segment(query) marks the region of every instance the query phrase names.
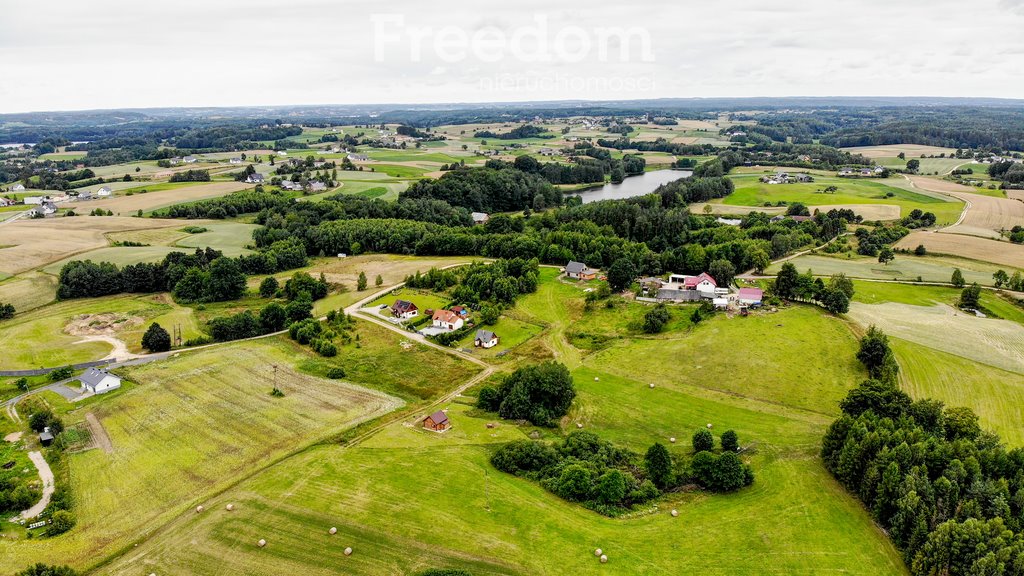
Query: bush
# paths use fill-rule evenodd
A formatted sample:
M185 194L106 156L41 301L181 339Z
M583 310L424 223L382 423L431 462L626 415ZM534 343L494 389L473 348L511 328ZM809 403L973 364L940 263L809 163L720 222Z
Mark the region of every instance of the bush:
M54 382L70 378L74 375L74 369L70 366L64 366L66 367L57 368L53 370L49 373L49 379Z
M714 438L711 432L706 429L700 429L695 432L692 438L692 443L695 454L704 451L712 451L714 448Z
M275 295L279 288L279 283L276 278L271 276L264 279L259 286L259 293L261 297L269 298Z
M78 572L67 566L45 565L47 564L38 563L15 574L15 576L78 576Z
M651 334L660 333L671 319L671 314L666 305L662 303L657 305L646 312L644 317L643 328L644 332Z
M73 514L66 510L60 510L52 514L50 523L47 527L46 532L47 536L54 536L65 533L70 530L75 526L76 522Z
M143 336L141 343L142 347L150 352L162 352L170 350L172 344L170 334L157 323L152 323Z
M737 452L739 448L738 436L734 430L728 430L723 432L720 439L721 445L723 452Z
M346 377L346 371L341 367L331 367L327 372L326 377L332 379L340 379Z

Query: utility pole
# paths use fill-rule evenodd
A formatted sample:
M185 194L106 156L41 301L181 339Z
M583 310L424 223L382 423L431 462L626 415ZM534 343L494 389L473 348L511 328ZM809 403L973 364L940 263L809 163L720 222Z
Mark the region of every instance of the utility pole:
M277 377L278 365L274 364L273 366L272 364L273 370L273 388L277 390Z

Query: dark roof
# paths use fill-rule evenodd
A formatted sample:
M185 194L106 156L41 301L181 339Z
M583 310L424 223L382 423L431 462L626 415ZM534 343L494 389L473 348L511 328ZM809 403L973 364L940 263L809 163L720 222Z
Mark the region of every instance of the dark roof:
M50 432L43 431L45 432L43 432L39 434L39 438L40 442L44 442L51 441L55 438L54 437Z
M481 329L476 332L475 339L483 341L489 341L496 337L496 335L494 332L487 330Z
M439 410L429 416L429 418L436 424L442 424L448 422L448 418L446 414L441 410Z
M414 310L418 310L417 306L413 303L406 300L398 299L392 307L393 309L398 311L403 312Z
M106 376L111 376L119 380L121 379L105 370L94 368L90 368L78 378L81 383L91 387L94 387L100 383Z
M578 274L590 269L583 263L574 261L570 261L565 267L566 273L574 273Z

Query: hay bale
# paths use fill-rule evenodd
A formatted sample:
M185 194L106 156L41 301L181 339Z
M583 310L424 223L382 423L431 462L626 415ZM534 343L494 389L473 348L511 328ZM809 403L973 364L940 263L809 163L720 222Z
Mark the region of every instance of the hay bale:
M196 507L196 512L199 513L203 512L204 508L202 505L200 505Z
M603 552L601 548L597 548L594 552L594 555L599 557L600 556L604 553Z
M335 527L331 527L328 532L329 532L329 534L333 535L337 533L337 528Z
M267 543L265 539L260 539L257 543L258 546L260 547L264 547Z
M712 428L712 424L710 423L708 423L707 426L708 429L711 429Z
M577 423L576 425L578 429L582 429L583 428L583 424L581 423Z
M648 387L652 389L655 388L655 384L654 383L650 383Z
M607 556L602 554L600 557L600 562L603 564L608 562L608 558Z
M599 381L599 377L595 377L594 380L595 381Z
M676 509L672 509L671 512L671 516L673 517L677 517L678 515L678 510Z
M230 503L226 505L225 509L228 511L233 511L234 509L234 508L233 504Z
M670 437L669 441L671 442L669 443L674 443L676 442L676 438L674 437Z
M353 553L353 549L350 547L346 547L344 551L345 556L349 556Z

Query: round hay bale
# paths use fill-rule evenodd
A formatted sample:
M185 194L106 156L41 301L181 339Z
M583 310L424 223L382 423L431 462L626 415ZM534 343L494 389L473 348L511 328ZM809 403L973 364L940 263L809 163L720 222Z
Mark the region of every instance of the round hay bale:
M652 389L655 388L655 384L654 383L650 383L648 387Z
M583 424L581 423L577 423L576 425L579 429L583 428Z
M712 424L710 423L708 423L707 426L708 429L711 429L712 428Z
M677 517L678 515L678 510L676 509L672 509L671 512L671 516L673 517Z
M260 547L264 547L266 544L267 543L265 539L260 539L257 543L258 546Z
M674 437L670 437L669 441L671 442L669 443L674 443L676 442L676 438Z
M594 555L599 557L600 556L604 553L603 552L601 548L597 548L594 552Z
M331 527L329 530L329 534L333 535L337 533L337 528L335 527Z
M204 508L202 505L200 505L196 507L196 512L199 513L203 512Z
M234 508L233 504L229 503L225 507L227 511L233 511L234 509Z
M595 377L594 380L595 381L599 381L599 377Z
M600 557L600 562L603 564L608 562L608 558L607 556L602 554Z
M349 556L353 553L353 549L350 547L346 547L344 551L345 556Z

